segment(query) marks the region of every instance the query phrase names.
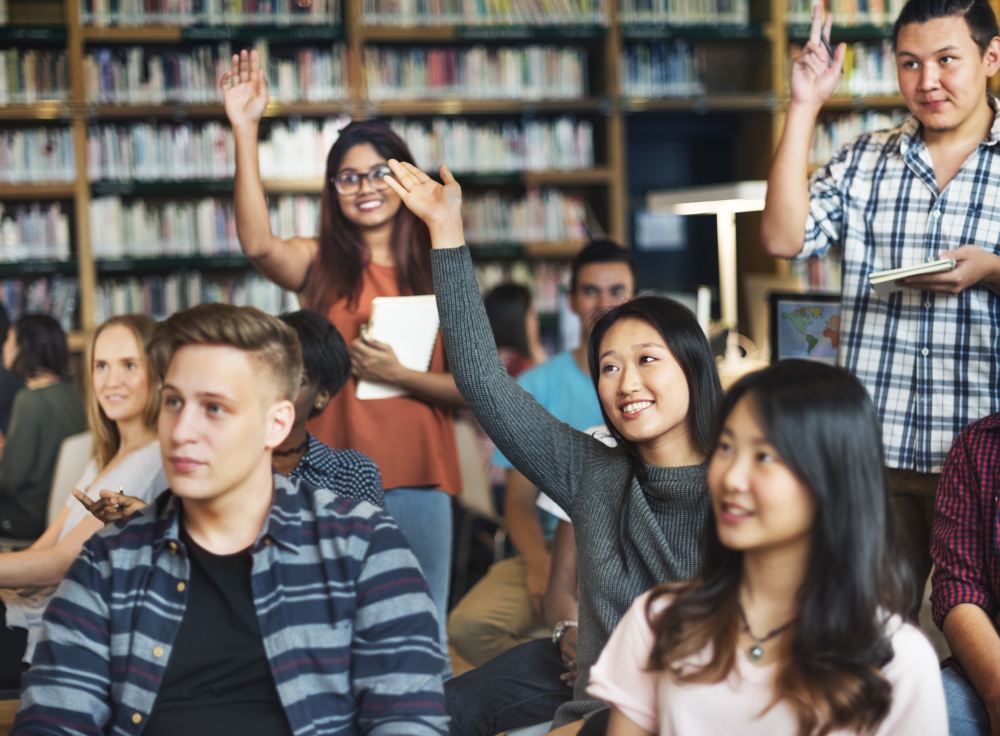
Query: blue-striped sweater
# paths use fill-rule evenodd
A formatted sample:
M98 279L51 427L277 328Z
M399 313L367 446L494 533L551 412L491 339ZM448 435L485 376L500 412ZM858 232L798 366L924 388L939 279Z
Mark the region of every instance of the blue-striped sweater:
M418 564L392 518L374 506L274 474L275 497L266 522L251 550L253 594L267 658L292 731L298 736L365 734L447 734L440 674L442 667L434 609ZM185 610L189 560L179 536L179 500L166 492L155 503L127 523L105 529L86 544L46 611L42 634L31 670L24 675L21 705L12 735L140 734L151 711Z

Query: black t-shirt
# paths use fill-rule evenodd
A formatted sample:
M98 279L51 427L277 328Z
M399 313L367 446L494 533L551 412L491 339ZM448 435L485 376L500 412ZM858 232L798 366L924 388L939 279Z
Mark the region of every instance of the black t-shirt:
M187 606L153 709L142 736L218 736L223 733L243 736L291 736L291 731L277 692L265 653L251 590L251 557L248 550L229 555L215 555L201 548L182 530L181 537L187 549L191 564Z

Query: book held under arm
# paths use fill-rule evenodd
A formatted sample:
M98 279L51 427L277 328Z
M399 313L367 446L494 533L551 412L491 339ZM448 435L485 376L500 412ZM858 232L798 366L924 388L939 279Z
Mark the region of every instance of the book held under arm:
M902 279L945 272L955 269L956 263L955 258L942 258L910 266L873 272L869 276L869 283L875 292L881 294L887 294L902 290L907 285L900 283Z
M392 297L377 297L373 299L371 315L365 335L372 340L388 344L394 351L400 363L411 370L426 372L429 367L439 327L439 318L434 294L428 295ZM406 391L394 385L362 379L357 382L356 394L358 399L381 399L407 395Z

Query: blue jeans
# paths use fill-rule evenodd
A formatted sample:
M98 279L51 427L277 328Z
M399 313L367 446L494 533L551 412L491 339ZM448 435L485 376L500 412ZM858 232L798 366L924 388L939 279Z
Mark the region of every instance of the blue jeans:
M432 599L437 612L442 648L447 664L448 656L446 626L452 552L452 501L449 495L437 488L422 487L418 488L395 488L385 491L386 507L407 540L426 578ZM450 662L446 667L446 672L450 673Z
M455 736L491 736L502 731L529 726L551 720L559 706L572 699L573 690L559 679L566 669L561 660L558 647L547 638L534 640L517 646L501 654L477 668L445 683L446 707L451 718L450 735Z
M941 673L946 700L950 736L988 736L990 732L990 718L977 693L967 679L953 667L945 667Z

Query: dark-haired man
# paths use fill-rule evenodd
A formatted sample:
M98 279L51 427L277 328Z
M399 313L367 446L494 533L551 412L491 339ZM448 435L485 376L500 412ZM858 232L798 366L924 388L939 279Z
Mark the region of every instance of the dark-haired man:
M771 255L802 258L822 254L832 246L843 247L840 361L868 388L880 417L894 507L907 542L907 562L917 583L916 610L930 568L929 535L938 475L953 439L966 424L1000 409L1000 363L996 349L1000 339L1000 117L997 103L988 93L988 81L1000 67L1000 44L996 19L987 0L908 0L893 29L899 90L912 116L895 129L866 134L846 146L806 184L809 145L820 110L837 85L846 49L841 43L831 58L827 45L832 19L823 23L821 6L815 6L809 40L792 65L790 102L784 131L771 169L762 226L763 244ZM955 259L957 266L947 273L908 279L899 293L879 295L869 287L868 276L874 271L912 265L943 256Z
M283 442L294 421L292 398L299 390L303 362L294 330L255 309L212 304L178 313L157 328L151 349L163 373L159 437L170 490L123 527L109 527L89 541L46 611L42 636L24 687L14 734L97 734L278 736L282 734L445 734L437 619L420 568L392 519L369 503L349 499L272 472L272 450Z

